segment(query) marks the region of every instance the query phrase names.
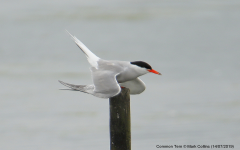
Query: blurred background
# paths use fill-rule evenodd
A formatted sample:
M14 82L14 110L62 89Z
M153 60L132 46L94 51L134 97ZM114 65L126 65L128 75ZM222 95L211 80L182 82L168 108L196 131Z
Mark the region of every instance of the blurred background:
M109 149L109 101L105 99L100 99L84 93L58 90L65 87L57 82L60 80L75 84L92 84L88 61L84 55L65 32L66 29L80 40L99 57L104 59L133 61L140 60L148 62L154 69L162 73L162 76L147 74L141 78L148 88L141 95L131 96L132 149L145 150L155 150L157 145L192 144L203 145L234 145L236 150L240 145L240 41L240 0L234 0L132 0L128 1L124 0L67 0L40 0L1 0L0 5L0 107L0 150L77 150L81 149L90 150L104 150Z

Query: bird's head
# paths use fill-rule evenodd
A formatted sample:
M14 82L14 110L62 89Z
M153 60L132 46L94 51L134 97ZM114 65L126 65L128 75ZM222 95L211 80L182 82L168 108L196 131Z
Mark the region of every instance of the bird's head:
M130 64L137 66L139 71L142 71L144 75L145 74L149 72L154 73L159 75L163 75L157 71L152 69L152 68L148 63L141 61L134 61L129 63L132 63Z

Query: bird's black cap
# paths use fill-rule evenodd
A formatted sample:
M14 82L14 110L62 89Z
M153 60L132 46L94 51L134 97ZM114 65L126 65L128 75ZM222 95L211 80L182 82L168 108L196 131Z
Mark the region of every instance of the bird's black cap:
M147 63L142 61L134 61L129 63L132 63L130 64L136 65L143 68L150 69L151 71L152 67Z

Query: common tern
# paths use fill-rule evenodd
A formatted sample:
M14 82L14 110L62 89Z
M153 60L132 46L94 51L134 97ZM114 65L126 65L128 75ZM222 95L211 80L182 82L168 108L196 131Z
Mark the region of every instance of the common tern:
M130 62L126 61L108 60L105 60L98 57L87 48L82 42L72 35L67 31L73 40L76 44L82 51L86 55L87 59L91 66L90 68L93 82L93 84L89 85L76 85L67 83L59 80L60 83L71 89L69 90L79 91L90 94L97 97L102 98L109 98L113 97L117 95L121 92L121 88L125 87L130 89L130 94L139 94L143 92L146 88L144 82L138 77L150 72L160 75L162 74L154 70L153 70L151 66L147 63L143 61L134 61Z

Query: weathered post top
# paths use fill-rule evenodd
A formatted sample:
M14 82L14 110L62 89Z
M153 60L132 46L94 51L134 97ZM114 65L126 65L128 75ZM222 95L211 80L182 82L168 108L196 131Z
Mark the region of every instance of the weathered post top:
M118 95L109 99L110 109L110 150L131 150L131 128L130 109L130 90L126 88L122 88L121 93Z

